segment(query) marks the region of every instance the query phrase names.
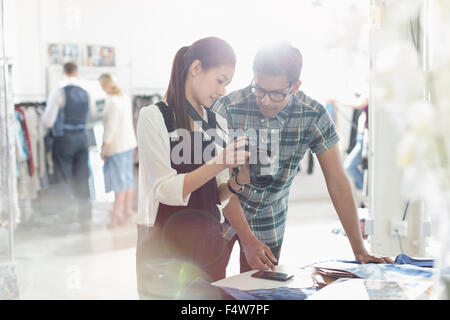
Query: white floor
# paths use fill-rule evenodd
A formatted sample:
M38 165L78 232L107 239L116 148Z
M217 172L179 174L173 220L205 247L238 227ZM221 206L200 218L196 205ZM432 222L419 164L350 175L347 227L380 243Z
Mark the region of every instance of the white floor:
M38 228L17 232L15 244L15 257L21 299L137 299L135 268L135 253L136 231L133 225L111 230L104 226L108 217L108 204L97 204L94 216L95 227L93 231L83 233L76 230L67 230L58 233L54 230ZM326 200L316 200L314 201L291 202L288 217L287 227L280 262L281 264L294 265L299 267L318 261L330 259L354 259L346 236L333 234L330 230L338 224L338 220L330 202ZM239 273L238 251L234 249L227 272L228 276Z

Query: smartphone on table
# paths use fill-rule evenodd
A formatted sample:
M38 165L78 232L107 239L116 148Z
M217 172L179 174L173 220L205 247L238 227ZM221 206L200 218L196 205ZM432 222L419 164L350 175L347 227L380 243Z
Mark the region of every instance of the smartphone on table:
M270 271L258 271L254 273L250 276L257 278L270 280L281 281L286 281L292 278L293 276L294 275L289 275L285 273L276 272Z

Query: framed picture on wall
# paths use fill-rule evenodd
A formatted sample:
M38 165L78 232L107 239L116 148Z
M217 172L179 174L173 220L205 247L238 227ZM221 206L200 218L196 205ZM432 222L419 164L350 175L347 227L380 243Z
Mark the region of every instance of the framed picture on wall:
M101 56L101 65L104 66L115 66L115 49L112 47L101 47L101 52L100 50Z
M63 49L61 44L49 44L48 47L48 54L49 64L53 65L57 65L62 64L62 55Z
M88 45L86 48L86 66L115 66L115 47L100 46Z
M99 66L100 64L100 47L91 45L88 45L86 48L86 58L85 65L90 66Z
M48 63L51 65L62 65L67 62L72 61L79 64L79 50L78 45L72 44L48 44Z
M63 63L69 62L70 61L74 62L79 63L79 50L78 45L72 44L65 44L63 47Z

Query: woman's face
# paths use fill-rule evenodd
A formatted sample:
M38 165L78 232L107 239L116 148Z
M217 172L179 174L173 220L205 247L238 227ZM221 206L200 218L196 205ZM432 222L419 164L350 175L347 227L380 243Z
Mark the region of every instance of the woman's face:
M217 99L226 94L226 87L231 81L234 75L235 67L226 65L211 68L207 70L202 69L200 64L200 68L195 74L191 73L192 77L192 93L191 97L193 101L189 101L194 104L201 105L208 108L212 106Z

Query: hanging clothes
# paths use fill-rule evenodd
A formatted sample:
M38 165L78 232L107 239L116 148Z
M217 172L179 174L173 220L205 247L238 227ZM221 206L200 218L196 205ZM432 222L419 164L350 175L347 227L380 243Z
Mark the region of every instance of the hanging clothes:
M17 190L20 212L20 218L18 218L21 223L25 222L31 219L32 211L31 200L37 198L37 191L32 181L32 176L35 170L33 160L32 149L28 127L23 109L16 106L15 110L16 120L15 126L16 132L16 147L17 163L16 167L17 173Z
M157 94L145 95L134 95L132 101L133 122L135 131L135 135L138 121L138 119L141 108L152 105L159 101L161 101L162 97L162 95L155 93ZM134 164L138 166L139 160L139 156L137 148L136 151L134 155Z
M33 157L31 140L24 111L19 107L16 107L16 111L17 110L19 114L20 124L21 124L24 136L26 150L27 156L29 175L31 176L34 174L35 170Z
M15 140L16 152L16 159L18 163L18 165L23 162L27 162L27 150L25 141L24 134L21 123L21 119L22 117L19 111L15 110L16 121L14 125Z
M32 186L36 192L39 192L41 188L41 184L40 177L42 165L40 162L39 153L40 138L39 131L41 124L39 116L36 111L36 108L25 108L24 113L25 118L27 125L30 141L31 149L31 153L33 161L34 168L34 172L31 176L31 180Z
M358 124L359 118L361 114L364 110L358 109L354 109L353 112L352 119L351 130L348 147L346 151L348 153L350 153L355 146L357 141L356 141L358 130Z
M15 115L15 122L13 126L16 158L16 181L20 212L21 213L19 222L23 223L32 220L35 212L33 205L33 201L39 197L39 193L44 187L48 186L48 182L45 157L44 129L40 120L41 110L38 108L46 103L33 103L27 102L20 104L16 104L14 109Z

